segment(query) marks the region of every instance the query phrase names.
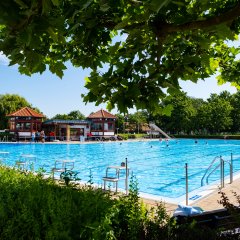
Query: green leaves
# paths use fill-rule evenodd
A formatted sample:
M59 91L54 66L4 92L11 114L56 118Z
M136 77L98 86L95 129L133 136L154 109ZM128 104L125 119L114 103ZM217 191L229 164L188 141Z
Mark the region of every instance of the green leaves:
M235 34L227 25L223 24L216 26L215 28L220 39L224 39L235 40Z
M51 11L52 7L52 2L55 2L57 0L52 1L54 0L42 0L42 14L50 13L48 12Z
M174 108L174 106L170 104L167 105L167 106L162 109L162 115L171 116L171 114Z
M210 58L210 68L212 71L216 71L219 65L219 60L212 58Z
M149 3L151 10L152 10L158 13L161 9L169 4L172 0L150 0Z
M47 31L51 37L55 42L58 42L58 36L56 32L54 31L52 27L48 27Z
M101 5L100 6L100 11L105 12L109 10L110 8L110 6L106 3Z
M51 61L50 66L49 68L51 72L56 74L58 77L62 78L63 76L63 70L67 69L65 65L61 62L52 62Z
M27 6L22 0L15 0L16 3L23 9L24 9L28 8L28 4Z
M59 0L51 0L53 5L58 7L59 5Z
M239 51L235 46L228 46L226 41L233 40L239 35L238 6L236 1L227 0L205 1L156 0L140 1L117 0L103 1L86 0L78 1L43 0L39 1L9 0L0 2L0 50L11 60L10 64L18 64L20 72L29 75L38 72L44 72L48 65L51 72L62 78L65 68L65 62L70 61L75 67L91 68L92 72L86 85L89 91L84 98L85 102L93 101L97 104L108 103L109 108L118 107L120 111L125 113L132 107L142 108L154 112L165 96L174 94L180 90L179 80L189 80L195 82L209 77L219 71L222 76L218 78L220 83L229 81L236 85L240 85L239 64L236 57Z

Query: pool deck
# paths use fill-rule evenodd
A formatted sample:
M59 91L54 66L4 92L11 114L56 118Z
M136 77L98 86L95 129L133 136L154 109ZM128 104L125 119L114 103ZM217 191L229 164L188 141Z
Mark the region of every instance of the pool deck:
M220 198L221 200L221 196L219 193L219 189L217 185L216 185L209 187L209 193L204 196L194 201L189 201L189 206L196 206L200 207L206 211L210 211L220 209L224 208L223 207L219 202ZM240 204L240 203L237 203L237 199L236 198L233 194L232 192L236 192L238 196L239 194L240 196L240 178L236 178L233 182L234 183L225 183L225 187L222 190L222 192L226 193L227 197L229 198L229 202L234 204L235 205L239 206ZM177 207L177 202L176 204L167 202L167 201L162 200L162 201L165 205L167 212L171 215ZM150 206L155 206L161 201L159 200L154 200L147 198L142 197L143 201L143 202ZM185 202L178 202L181 204L185 204Z

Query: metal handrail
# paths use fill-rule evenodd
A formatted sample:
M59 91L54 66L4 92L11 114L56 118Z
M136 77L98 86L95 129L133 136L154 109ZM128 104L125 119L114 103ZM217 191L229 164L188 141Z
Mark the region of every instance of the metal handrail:
M223 162L223 165L226 161L229 165L230 173L229 172L230 176L230 183L232 183L233 179L233 168L232 163L233 165L232 160L232 153L231 156L231 160L229 161L230 160L225 160L221 158ZM223 183L223 187L224 185L224 165L223 168L223 181L222 179Z
M230 172L230 183L232 183L233 175L232 168L233 170L232 165L232 156L231 154L231 159L230 161L228 160L224 160L221 155L220 158L220 163L207 175L206 179L206 183L208 184L208 180L211 174L214 173L220 166L220 169L221 173L220 171L221 176L220 177L221 185L222 189L224 186L224 181L225 177L224 170L224 166L225 162L229 164ZM203 184L203 180L206 175L206 174L208 171L212 166L214 162L217 158L217 156L212 163L211 163L209 167L205 173L203 178L202 179L201 184Z
M215 172L221 165L221 163L219 163L208 175L206 178L206 182L208 185L208 180L211 174Z
M209 170L218 158L221 158L218 156L214 158L207 169L206 170L201 180L201 186L203 186L203 181Z

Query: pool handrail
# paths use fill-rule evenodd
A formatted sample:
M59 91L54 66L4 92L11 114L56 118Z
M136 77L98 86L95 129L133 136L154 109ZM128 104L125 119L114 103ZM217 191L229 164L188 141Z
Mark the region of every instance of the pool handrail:
M221 163L219 163L208 175L206 178L206 182L208 185L208 180L211 174L215 172L221 165Z
M220 163L207 175L206 179L206 183L208 184L208 180L211 174L214 173L220 166L221 176L221 188L225 187L224 186L224 177L225 179L224 170L224 164L225 162L229 164L230 172L230 183L232 183L233 179L232 164L232 156L231 154L231 158L230 162L229 160L224 160L221 155L220 158ZM203 184L202 181L201 184ZM203 178L202 179L203 181Z
M205 185L203 183L203 181L209 170L218 158L219 160L220 158L220 156L216 156L212 161L209 166L206 170L201 180L201 186Z

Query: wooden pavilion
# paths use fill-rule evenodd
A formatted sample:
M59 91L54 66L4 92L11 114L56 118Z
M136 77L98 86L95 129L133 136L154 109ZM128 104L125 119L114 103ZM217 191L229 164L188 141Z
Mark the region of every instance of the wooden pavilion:
M44 115L28 107L23 107L23 108L7 115L8 118L9 116L9 126L10 132L12 132L16 134L19 138L30 138L33 132L40 131L41 131L42 127L42 122L45 117Z
M99 138L106 137L110 137L115 135L115 122L117 117L114 115L102 109L98 111L89 115L87 118L91 123L91 135L94 137L101 137Z

